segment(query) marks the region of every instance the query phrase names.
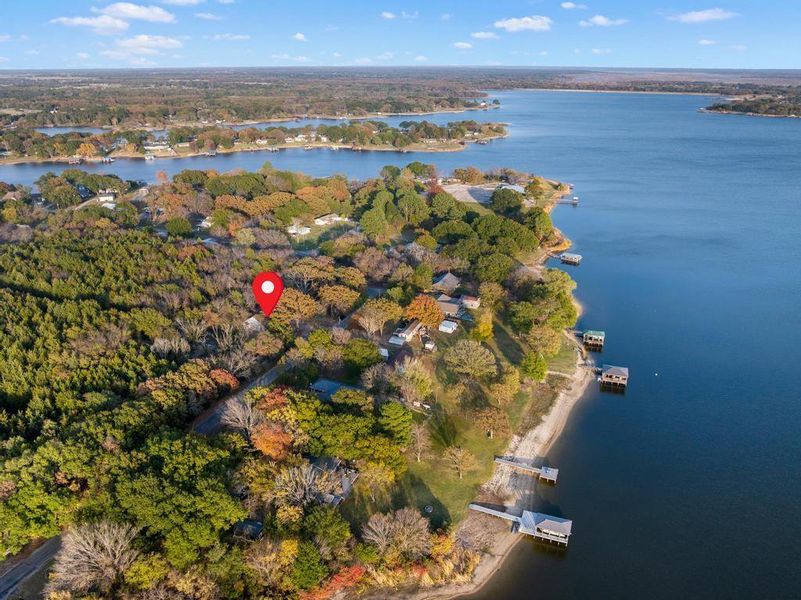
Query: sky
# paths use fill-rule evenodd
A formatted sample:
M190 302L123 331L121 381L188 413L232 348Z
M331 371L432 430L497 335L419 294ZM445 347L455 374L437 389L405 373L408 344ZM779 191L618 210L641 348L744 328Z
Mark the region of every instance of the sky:
M382 66L421 65L751 68L801 68L801 0L488 0L395 0L148 0L140 2L105 2L85 0L0 0L0 69L269 66Z

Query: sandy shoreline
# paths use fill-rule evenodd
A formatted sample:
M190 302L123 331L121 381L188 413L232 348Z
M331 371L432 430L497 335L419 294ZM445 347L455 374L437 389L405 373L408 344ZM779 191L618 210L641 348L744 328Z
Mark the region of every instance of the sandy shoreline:
M563 431L575 406L584 395L590 383L595 380L593 371L577 341L576 343L576 370L571 379L570 385L561 391L554 403L538 425L523 435L514 437L505 451L507 456L518 456L522 459L529 459L533 456L542 456L546 455ZM496 535L493 546L482 558L475 572L473 579L469 584L449 585L438 588L417 591L404 595L403 593L393 596L410 600L441 600L460 597L475 593L484 587L500 568L514 546L524 536L512 533L504 525L504 531ZM494 475L484 486L491 486L503 477L503 468L496 468Z

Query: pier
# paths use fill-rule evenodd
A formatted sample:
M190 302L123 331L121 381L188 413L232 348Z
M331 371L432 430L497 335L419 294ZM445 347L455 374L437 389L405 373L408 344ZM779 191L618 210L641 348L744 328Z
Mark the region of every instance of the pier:
M526 463L500 457L496 457L495 462L499 464L520 470L534 477L539 480L555 485L558 477L559 469L546 466L536 467Z
M520 516L475 503L470 503L469 509L503 519L512 522L514 531L531 536L536 540L567 547L572 530L572 521L567 519L530 511L524 510Z
M576 266L580 265L583 257L579 254L567 253L563 253L559 256L561 263Z

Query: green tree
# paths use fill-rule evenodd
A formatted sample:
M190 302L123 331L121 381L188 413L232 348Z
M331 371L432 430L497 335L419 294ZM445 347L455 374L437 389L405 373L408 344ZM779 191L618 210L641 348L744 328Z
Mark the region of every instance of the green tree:
M192 233L192 225L185 217L176 217L167 221L165 227L169 235L177 237L185 237Z
M471 340L460 340L448 349L443 356L445 363L454 374L464 376L472 380L476 380L493 375L497 372L496 359L492 352L478 342Z
M482 282L490 281L499 283L504 281L509 276L515 265L515 261L508 256L500 253L494 253L487 256L480 257L475 265L474 272L477 278Z
M329 570L323 561L320 553L312 542L304 541L299 544L297 556L293 565L290 575L291 581L300 589L305 590L310 589L315 587L329 574Z
M382 359L377 346L373 343L365 339L355 338L348 341L343 348L343 359L347 368L353 375L357 375L370 366L379 363Z
M539 352L529 352L522 358L520 365L520 373L524 376L535 381L543 381L547 373L547 363L544 357Z
M378 421L383 430L390 434L395 441L402 446L407 446L410 440L413 420L413 416L410 410L399 403L390 401L381 406Z
M522 206L522 197L519 193L512 189L499 187L492 193L490 206L493 210L502 214L509 215L519 212Z

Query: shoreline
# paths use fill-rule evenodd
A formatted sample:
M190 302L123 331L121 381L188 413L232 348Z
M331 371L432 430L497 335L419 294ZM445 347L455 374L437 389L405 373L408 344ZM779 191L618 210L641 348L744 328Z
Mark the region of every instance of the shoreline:
M353 116L311 115L237 121L218 123L184 122L171 123L160 126L154 126L140 125L128 127L121 127L86 125L46 125L33 128L37 130L62 128L69 129L94 128L104 130L100 135L117 131L168 131L172 127L247 127L256 125L277 123L278 124L309 120L334 121L354 121L407 116L429 116L439 114L458 114L473 111L496 109L501 106L488 104L487 106L468 107L416 112L367 113L367 115Z
M698 112L709 114L716 114L737 116L750 117L757 117L779 119L801 119L801 115L779 115L750 112L745 112L729 110L714 110L708 107L698 109Z
M521 451L525 458L547 454L560 437L566 426L575 407L584 396L590 384L595 378L585 353L576 339L571 341L576 345L576 369L567 387L562 390L539 424L521 436L514 436L505 450L505 456L514 456ZM513 549L524 537L505 529L495 535L493 546L483 554L470 583L464 584L447 584L438 588L416 590L410 593L395 592L395 597L411 600L448 600L471 595L483 589L501 568ZM490 486L498 476L499 471L497 467L493 475L482 487Z
M301 149L307 151L323 149L359 152L429 153L438 153L461 152L480 141L492 141L509 137L508 131L506 134L473 139L460 140L454 144L444 144L440 146L428 146L416 144L406 148L401 148L378 146L355 146L332 143L292 144L278 144L273 146L223 149L216 150L216 155L249 152L272 152L291 149ZM36 164L69 164L70 157L62 157L42 159L32 159L28 157L9 159L0 159L0 166L9 165ZM154 155L154 160L207 157L214 158L205 152L196 152L183 154ZM146 160L145 155L135 154L118 154L109 157L115 160ZM105 163L99 158L88 158L77 164L69 165L79 169L84 164L104 164L113 165L113 163Z
M590 385L595 379L593 359L578 340L565 329L563 333L574 347L576 354L575 369L569 378L569 384L561 390L538 424L520 435L514 435L505 450L503 455L529 459L533 456L544 457L559 439L568 423L573 410L584 397ZM437 588L417 589L408 593L396 591L394 596L406 600L450 600L467 596L478 592L484 588L501 568L513 549L524 537L505 528L493 533L493 546L483 553L471 581L463 584L447 584ZM490 479L482 485L482 491L502 483L504 474L508 474L508 470L500 469L496 466ZM536 262L541 270L550 256L548 251ZM583 312L583 307L574 295L573 300L580 316ZM568 248L571 244L561 232L557 230ZM555 201L549 208L549 214L556 205ZM570 192L566 192L555 198L562 197ZM458 527L463 526L467 518Z

